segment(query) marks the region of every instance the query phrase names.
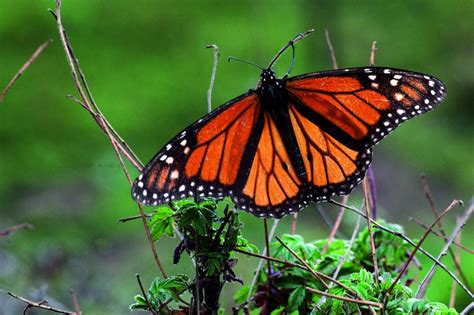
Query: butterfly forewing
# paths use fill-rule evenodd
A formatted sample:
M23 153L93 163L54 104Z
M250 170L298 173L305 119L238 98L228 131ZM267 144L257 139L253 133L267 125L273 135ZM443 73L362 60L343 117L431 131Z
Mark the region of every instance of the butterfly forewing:
M369 67L320 72L279 80L275 78L272 70L264 70L259 88L226 103L187 128L168 143L148 164L133 185L132 192L134 200L147 205L156 205L184 197L197 196L222 198L230 195L237 207L258 216L277 217L300 210L310 202L326 200L333 194L348 194L363 178L372 157L372 146L376 144L402 122L435 108L445 96L446 90L442 82L432 76L390 68ZM281 93L278 99L272 98L276 90ZM288 139L294 139L297 144L292 144ZM278 124L285 121L285 127Z

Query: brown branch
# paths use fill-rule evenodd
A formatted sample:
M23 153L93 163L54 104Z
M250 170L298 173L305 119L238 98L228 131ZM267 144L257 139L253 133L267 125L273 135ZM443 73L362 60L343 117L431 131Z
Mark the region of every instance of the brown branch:
M345 209L344 207L340 207L340 209L333 227L331 230L326 243L323 248L320 255L324 255L337 232L342 222L345 213ZM342 203L347 206L349 196L345 195L344 197L343 195Z
M298 212L295 212L292 217L291 225L290 230L290 234L293 235L295 234L296 230L297 223L298 217Z
M272 261L274 262L283 264L289 267L294 267L299 268L304 270L308 270L305 266L291 262L273 257L263 255L242 250L238 248L235 248L234 251L237 252L250 256L263 259Z
M96 113L92 116L99 126L109 139L119 160L123 170L130 184L131 182L130 177L121 157L121 152L139 171L142 168L141 163L135 156L133 152L120 137L116 138L118 134L113 129L102 114L93 99L92 95L88 86L81 68L73 52L73 50L62 24L60 7L61 9L61 0L56 0L56 5L55 16L60 38L63 45L67 60L70 67L74 83L85 107L90 112ZM152 250L155 261L163 276L166 278L166 275L159 259L156 249L154 245L144 211L140 205L138 205L149 243Z
M27 61L19 70L13 77L2 92L0 94L0 104L4 99L6 95L19 78L31 65L35 60L52 41L52 39L49 39L37 48L33 54Z
M246 302L249 303L251 298L251 295L253 288L255 285L259 276L260 272L264 262L264 258L260 259L260 260L251 283L247 297ZM276 231L276 229L280 221L281 220L275 219L269 234L269 242L271 241ZM262 252L262 254L264 254L268 251L265 247Z
M137 281L139 285L139 287L146 302L151 313L152 312L153 314L157 314L157 313L154 309L149 300L140 278L140 276L137 272L136 277Z
M213 48L214 52L214 58L213 65L210 82L209 88L207 93L208 113L210 113L212 109L212 101L211 103L212 97L212 92L215 80L216 73L217 69L218 57L218 53L219 49L217 45L214 44L206 46L206 48Z
M81 315L79 314L83 314L82 313L80 309L80 305L79 305L77 297L74 290L72 289L70 289L70 292L72 300L76 314Z
M473 294L454 273L449 270L444 264L439 261L432 255L420 246L418 250L435 263L447 273L452 279L456 281L461 288L472 298L474 298ZM418 245L415 242L402 233L392 230L382 225L375 221L376 220L371 219L371 223L378 228L384 231L392 234L402 239L411 245L415 247ZM363 212L359 210L354 207L349 206L345 206L345 208L352 211L365 218L367 217ZM330 198L329 202L339 206L343 206L342 204Z
M369 59L369 64L370 66L374 66L375 64L375 58L377 49L376 44L377 46L377 42L373 40L371 48L371 53Z
M453 231L448 240L445 244L437 258L439 262L447 253L451 245L454 241L461 230L469 219L471 215L474 210L474 204L471 204L465 212L464 214L456 225ZM423 280L421 282L415 295L416 298L420 299L424 296L428 286L436 270L437 265L433 264Z
M457 287L456 283L453 279L452 284L452 288L450 297L449 302L449 307L454 307L456 297ZM460 263L461 256L460 253L460 248L458 247L457 246L455 254L455 258L458 263ZM457 242L461 242L461 231L460 231L456 238L456 240ZM460 220L460 217L457 217L456 220L456 224L459 224Z
M269 236L268 229L268 223L266 218L263 219L264 227L265 244L266 248L266 256L271 257L270 246ZM272 284L271 279L271 262L270 260L266 260L267 264L267 283L268 297L272 296L271 295L271 288ZM267 302L266 304L267 308L269 306ZM266 300L269 301L269 299Z
M375 302L364 300L360 300L346 297L333 294L317 290L309 287L305 287L306 290L311 292L314 293L328 297L337 299L342 300L348 302L360 304L362 305L366 305L378 307L378 308L383 309L383 304Z
M421 179L425 195L430 205L432 211L436 219L439 215L439 212L438 212L436 207L434 201L427 179L425 175L421 175ZM467 286L471 289L469 283L465 274L461 268L461 267L458 261L456 260L454 251L451 247L447 247L450 255L453 260L456 269L463 280ZM445 239L447 236L447 234L444 229L442 223L442 221L439 221L438 224L440 233Z
M61 309L53 307L47 304L48 303L47 301L35 302L22 297L10 292L7 292L8 295L27 304L27 306L25 310L32 307L42 309L53 312L63 314L76 315L80 315L80 313L75 312Z
M325 32L324 32L327 45L331 59L333 67L334 70L338 69L338 66L334 50L331 40L330 35L328 29L325 29Z
M379 276L378 263L377 256L373 234L371 221L370 209L370 201L371 199L368 184L368 180L367 176L366 176L363 182L363 187L365 198L365 206L366 216L370 242L371 254L374 270L374 278L377 285L379 284L379 279L378 281Z
M459 242L457 241L456 241L452 244L466 251L471 254L474 254L474 250L468 248ZM409 220L414 222L424 229L428 229L428 226L419 220L413 217L409 217ZM442 235L438 232L434 230L430 230L432 231L430 232L446 241L449 239L447 237Z
M281 56L286 49L292 45L303 39L309 35L313 32L314 32L314 29L309 29L311 30L308 30L295 36L288 44L281 48L278 52L270 62L267 68L270 69L273 65Z
M429 227L417 244L401 270L398 275L389 288L385 293L385 297L388 297L392 291L395 286L406 271L410 263L418 250L429 234L431 229L449 212L456 206L458 206L462 205L462 201L457 200L453 200L452 202L441 214ZM436 260L439 262L438 258Z
M32 229L33 227L33 225L29 223L21 223L2 230L0 230L0 237L7 236L21 229Z

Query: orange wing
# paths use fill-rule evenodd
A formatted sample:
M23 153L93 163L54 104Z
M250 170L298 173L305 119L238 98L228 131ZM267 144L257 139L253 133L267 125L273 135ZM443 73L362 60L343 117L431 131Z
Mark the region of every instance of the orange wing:
M443 83L434 77L408 71L388 68L372 67L368 68L359 68L320 72L291 78L287 81L286 86L296 107L309 119L333 137L352 149L359 150L373 146L395 129L399 124L415 116L434 109L441 101L446 93Z
M259 131L258 121L261 114L261 110L257 94L252 91L225 104L187 128L171 140L146 166L132 187L132 195L135 200L146 205L155 205L165 203L171 200L193 196L210 196L221 197L232 193L235 188L241 186L241 174L247 159L257 148L248 144L258 141Z

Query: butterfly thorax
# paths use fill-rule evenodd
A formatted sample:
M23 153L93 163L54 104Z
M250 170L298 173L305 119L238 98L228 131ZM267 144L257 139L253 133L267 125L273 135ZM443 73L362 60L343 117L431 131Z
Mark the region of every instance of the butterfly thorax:
M296 138L289 114L289 96L285 87L286 85L286 77L279 79L271 69L266 69L262 71L260 84L257 90L260 97L262 109L270 115L282 137L282 141L287 149L293 166L296 171L296 173L302 182L306 182L307 176L302 157L298 148Z

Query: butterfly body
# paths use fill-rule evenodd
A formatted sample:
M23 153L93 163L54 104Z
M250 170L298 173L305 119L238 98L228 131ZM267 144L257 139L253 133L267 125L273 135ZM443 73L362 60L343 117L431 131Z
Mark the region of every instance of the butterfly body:
M280 217L303 208L310 202L324 201L334 194L348 194L363 178L372 158L372 147L404 121L433 109L440 103L446 93L443 83L434 77L409 71L389 68L369 67L317 72L289 78L278 78L271 69L263 70L257 88L224 104L185 129L175 137L149 162L133 185L132 196L138 202L148 205L156 205L176 199L195 196L221 198L231 197L237 208L265 217Z

